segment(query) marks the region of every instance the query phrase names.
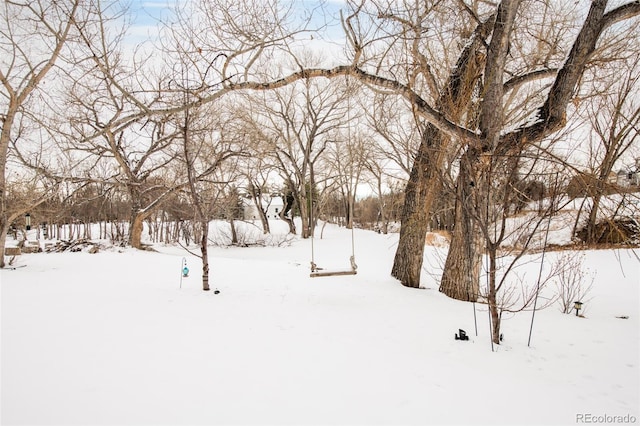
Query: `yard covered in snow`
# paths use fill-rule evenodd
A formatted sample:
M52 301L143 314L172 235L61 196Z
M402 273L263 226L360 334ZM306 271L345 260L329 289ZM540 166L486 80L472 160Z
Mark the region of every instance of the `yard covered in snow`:
M439 293L437 278L447 248L427 247L422 289L407 289L389 276L398 235L383 235L368 231L355 230L357 276L309 278L310 240L295 239L282 247L212 247L210 251L212 292L202 292L198 259L177 246L155 245L156 253L114 248L96 252L23 254L18 261L27 267L1 271L1 424L119 425L176 424L578 424L592 416L621 416L638 421L640 392L638 314L640 265L638 249L581 251L585 272L595 281L584 306L584 318L561 313L557 304L536 313L531 343L528 347L531 311L503 316L504 341L492 351L486 305L476 303L477 337L475 332L474 305L453 300ZM322 239L315 238L316 264L331 269L348 269L351 250L351 232L328 224ZM535 284L541 254L525 257L521 271L529 284ZM459 327L467 331L471 341L453 340ZM183 256L192 273L180 282ZM544 261L551 263L563 252L548 252Z

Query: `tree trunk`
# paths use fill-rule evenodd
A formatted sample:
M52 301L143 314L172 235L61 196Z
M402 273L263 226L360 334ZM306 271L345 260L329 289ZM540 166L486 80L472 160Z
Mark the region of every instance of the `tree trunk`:
M315 218L313 214L313 206L309 206L309 200L307 197L303 197L299 192L299 196L297 199L302 226L301 235L302 238L306 239L310 237L313 231Z
M233 245L238 245L238 237L237 230L235 226L235 221L232 217L229 221L231 233L232 240L231 243Z
M426 233L428 229L428 215L433 201L441 187L439 174L440 168L439 158L441 150L442 135L435 127L428 125L422 137L422 141L413 165L410 178L405 189L405 198L401 218L400 236L391 274L401 282L404 286L416 288L420 287L420 278L423 260Z
M248 188L262 224L263 230L263 234L270 234L270 225L264 208L263 203L262 191L257 189L258 187L251 182L250 182Z
M128 239L129 244L134 248L139 249L143 249L141 240L143 228L143 224L148 214L144 214L142 207L141 193L139 187L135 182L126 186L127 188L131 202L130 218L129 222Z
M5 212L0 209L0 251L1 249L0 258L0 269L5 267L5 256L4 256L6 241L6 237L9 230L10 225L7 219ZM0 198L0 203L3 203L3 198Z
M600 187L600 182L596 182L597 187L596 193L592 197L592 205L588 216L587 223L585 227L586 233L586 239L585 243L590 244L595 243L597 240L596 229L598 214L600 207L601 200L603 193Z
M296 230L295 224L293 220L293 218L290 218L285 215L285 211L284 209L280 212L279 216L281 220L285 221L288 225L289 229L289 233L290 233L295 235L297 231Z
M205 220L201 220L202 234L201 238L200 247L202 263L202 283L204 291L210 291L209 282L209 271L208 248L208 241L209 223Z
M17 109L17 105L13 105L16 101L12 99L12 107L9 108L7 113L2 119L2 128L0 131L0 234L0 268L5 268L5 263L4 256L6 241L6 236L9 229L10 223L8 216L6 196L6 167L9 143L11 138L11 131L15 115L15 109Z
M479 294L479 279L481 267L481 256L479 248L479 230L474 221L472 211L475 197L473 191L479 189L477 184L471 176L471 164L477 160L477 156L468 150L464 155L461 164L456 186L455 221L449 250L446 260L439 290L450 297L459 300L476 302Z
M270 234L270 226L266 213L262 207L262 205L258 206L258 214L259 214L263 230L263 234L265 235Z
M498 306L497 299L496 276L497 265L496 260L496 247L492 247L488 250L489 258L489 286L487 298L491 320L491 324L492 340L494 344L500 344L501 315Z
M132 247L138 249L143 249L141 238L143 230L144 221L148 215L147 213L136 212L130 222L129 237L129 242Z
M282 195L283 203L283 207L279 214L279 217L288 224L290 233L295 235L296 231L295 224L293 219L294 215L293 214L294 197L290 192ZM286 216L291 211L290 217Z

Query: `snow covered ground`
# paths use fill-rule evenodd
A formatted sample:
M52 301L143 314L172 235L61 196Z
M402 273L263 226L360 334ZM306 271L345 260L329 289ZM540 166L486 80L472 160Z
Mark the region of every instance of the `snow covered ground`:
M602 420L640 420L639 319L640 250L582 251L581 255L595 280L584 310L585 318L560 313L558 305L536 312L531 344L528 348L531 311L503 316L504 342L492 350L486 306L475 304L478 331L476 337L473 305L449 299L437 291L438 269L447 248L427 247L423 289L406 289L389 276L398 236L355 230L357 276L309 278L310 241L296 239L287 247L211 248L212 287L221 293L200 291L199 260L179 247L156 245L157 253L118 248L96 253L46 253L21 255L19 261L25 268L0 271L1 319L1 424L81 425L310 424L579 424ZM323 238L314 240L316 264L331 269L347 269L351 252L351 232L328 224ZM536 281L540 254L523 264L528 282ZM472 337L467 343L453 340L460 327ZM179 278L183 256L191 270L190 278ZM545 264L561 254L547 252Z

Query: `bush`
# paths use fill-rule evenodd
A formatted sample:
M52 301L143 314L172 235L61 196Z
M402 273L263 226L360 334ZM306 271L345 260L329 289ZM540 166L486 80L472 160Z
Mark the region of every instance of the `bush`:
M598 222L595 226L593 242L599 244L635 244L640 242L640 224L634 217L629 217ZM581 241L586 242L588 239L588 233L585 226L576 235Z

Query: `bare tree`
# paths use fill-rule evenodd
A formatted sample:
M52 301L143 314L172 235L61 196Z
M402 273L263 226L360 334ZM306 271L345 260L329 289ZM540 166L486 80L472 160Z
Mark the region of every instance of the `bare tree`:
M471 200L470 205L482 205L483 209L468 209L467 213L479 231L479 235L473 243L481 248L470 254L480 256L478 263L482 263L482 256L486 253L486 264L487 284L484 292L478 288L468 288L467 291L478 291L478 293L467 295L467 300L476 300L481 294L487 302L491 319L493 344L500 344L502 312L516 312L526 309L532 304L534 293L531 289L536 287L522 279L514 279L518 263L534 244L539 249L546 250L546 238L540 238L541 235L548 235L548 229L551 218L564 206L559 205L560 195L557 164L544 160L544 154L535 150L530 152L523 152L507 161L496 162L487 172L492 177L482 184L491 186L483 188L475 188L486 200ZM550 188L544 210L537 210L518 216L517 227L511 217L511 207L521 195L515 188L520 182L528 180L532 176L548 178ZM520 281L523 289L522 297L514 296L513 281ZM543 281L547 283L557 270ZM537 288L542 285L538 281ZM447 262L451 261L448 255Z
M384 197L385 193L387 190L384 186L386 181L385 166L384 160L382 159L374 153L365 164L366 169L371 177L368 182L373 191L373 195L377 202L377 209L375 229L387 235L388 231L390 218L389 217L388 210Z
M170 183L164 179L166 167L177 158L177 153L172 149L174 141L180 134L179 130L171 126L165 118L135 121L127 123L124 127L104 127L101 115L90 97L76 93L74 102L77 106L79 114L75 119L73 132L79 136L68 141L70 148L88 157L93 155L94 161L111 161L112 176L102 177L126 190L131 202L128 238L129 244L136 248L142 248L142 233L144 221L149 217L165 198L186 184L186 179L180 178ZM123 96L113 96L111 105L114 109L113 120L120 115L119 105L127 103Z
M596 162L593 166L593 174L595 178L590 183L588 190L591 197L591 205L585 227L586 243L594 243L597 239L596 226L600 218L601 202L608 189L610 176L615 167L629 150L640 138L640 104L637 98L640 88L640 67L638 63L640 56L636 53L621 65L627 69L623 72L620 68L620 64L616 64L616 79L613 83L609 93L603 93L599 96L586 102L586 110L591 123L590 142L590 149L589 161Z
M229 159L242 153L241 145L225 138L224 132L214 132L223 127L205 119L203 123L197 123L198 118L205 117L217 116L216 111L209 109L200 113L200 117L196 117L196 112L189 109L184 110L182 121L182 146L190 198L195 211L195 218L200 226L200 234L199 243L200 253L199 257L202 261L202 283L204 292L210 290L209 283L209 260L208 256L209 224L211 217L211 205L214 199L206 196L208 191L202 186L212 185L206 180L222 167Z
M152 71L158 65L152 57L138 54L125 55L124 35L127 27L113 28L108 26L106 12L97 10L98 19L85 27L81 28L81 50L88 59L77 64L73 72L82 74L82 78L76 80L68 95L68 104L72 115L66 137L66 149L81 157L83 162L107 163L107 175L96 177L123 189L129 195L130 205L128 243L139 249L143 249L142 234L145 221L174 193L188 185L187 176L169 174L179 169L170 167L181 155L181 150L175 146L175 141L184 135L183 126L175 124L176 114L188 107L183 107L176 111L152 112L155 107L164 108L170 101L182 106L186 103L183 98L184 88L171 70ZM87 176L92 179L97 171L90 167Z
M371 138L359 124L357 112L354 108L349 108L350 111L347 118L346 129L342 129L336 137L336 142L331 144L327 150L324 170L330 185L336 190L340 193L346 220L345 224L350 230L354 225L354 205L355 207L358 186L363 182L367 168L367 164L371 164L372 149Z
M274 186L278 168L275 163L270 148L273 144L262 139L266 136L263 132L252 130L254 120L245 108L236 112L239 120L245 122L241 125L245 128L247 143L246 150L248 155L241 160L242 164L239 166L244 184L243 189L251 200L259 216L264 234L270 234L270 224L267 215L268 209L273 200L273 196L277 191ZM241 102L251 102L251 97L241 97Z
M267 211L272 201L271 194L268 183L263 179L258 180L257 176L261 176L259 170L258 172L249 176L244 175L248 182L247 187L248 194L257 210L262 225L263 233L267 234L271 233L270 228L269 219L267 215Z
M256 122L261 129L261 139L273 142L271 152L282 176L294 199L302 219L302 238L309 237L313 226L311 222L316 215L310 210L315 208L312 199L318 200L318 195L312 195L319 187L318 168L323 162L327 147L336 130L343 122L346 110L343 93L318 81L304 80L299 84L293 85L286 90L275 91L262 98L259 116Z
M60 60L66 46L75 40L74 24L84 19L80 12L81 1L76 0L50 3L46 2L30 2L24 3L5 1L0 8L0 93L0 117L2 124L0 135L0 266L4 268L4 250L7 232L11 223L22 212L10 205L6 195L7 185L7 160L10 143L18 143L19 135L15 133L16 129L29 113L38 109L32 101L35 94Z

